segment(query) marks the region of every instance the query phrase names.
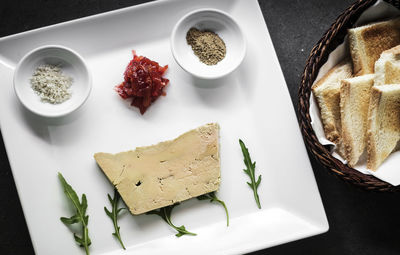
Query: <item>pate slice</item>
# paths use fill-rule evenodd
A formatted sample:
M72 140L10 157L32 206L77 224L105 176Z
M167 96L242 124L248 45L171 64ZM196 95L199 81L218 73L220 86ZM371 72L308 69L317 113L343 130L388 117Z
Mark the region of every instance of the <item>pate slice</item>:
M94 156L95 160L108 178L117 189L132 214L137 215L211 192L218 190L220 183L219 134L219 125L215 123L210 123L187 132L173 140L146 147L139 147L134 150L115 154L98 152Z

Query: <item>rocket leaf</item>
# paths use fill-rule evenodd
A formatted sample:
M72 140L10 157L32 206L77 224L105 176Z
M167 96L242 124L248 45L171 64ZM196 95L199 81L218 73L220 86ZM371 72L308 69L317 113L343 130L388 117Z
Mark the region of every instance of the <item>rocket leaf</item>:
M159 216L168 224L178 232L175 236L180 237L184 235L193 235L193 236L197 235L197 234L187 231L185 227L183 225L179 227L175 226L171 221L171 215L172 209L179 204L174 204L172 205L148 212L145 214L154 214Z
M256 162L252 162L248 150L243 142L240 138L239 141L244 158L244 162L247 168L242 170L250 177L251 182L246 182L253 191L254 197L257 205L260 210L262 208L261 207L257 190L261 181L261 175L259 175L257 181L255 179L255 172Z
M224 208L226 213L227 221L227 226L229 226L229 217L228 210L225 204L222 200L218 199L215 193L216 192L211 192L197 197L197 199L202 200L206 200L210 199L210 202L216 202L221 204Z
M111 212L105 207L104 208L105 212L107 215L113 222L115 232L111 234L113 235L117 238L121 245L124 250L126 249L122 241L120 234L120 228L117 221L118 219L118 215L124 208L118 208L118 204L120 197L120 196L117 190L115 188L114 191L114 198L110 198L112 197L108 194L107 195L112 207Z
M71 225L77 223L81 223L82 227L82 233L79 237L75 232L73 236L76 242L82 247L84 247L86 254L89 255L89 247L91 243L88 232L88 222L89 216L85 214L88 206L86 195L82 194L81 203L76 193L70 185L65 180L61 173L58 174L59 179L64 189L64 192L71 202L76 210L76 214L70 217L71 218L61 217L60 219L63 223L67 225Z

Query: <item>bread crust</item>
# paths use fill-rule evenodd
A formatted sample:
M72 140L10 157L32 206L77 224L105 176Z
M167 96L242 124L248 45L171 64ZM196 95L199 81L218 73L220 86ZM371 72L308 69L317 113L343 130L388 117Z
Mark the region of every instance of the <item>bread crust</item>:
M367 160L367 168L375 171L390 154L395 149L397 144L400 139L400 84L389 84L387 85L382 85L373 87L371 96L368 122L367 141L368 139L367 148L368 157Z
M377 154L375 137L374 132L374 131L378 130L376 129L374 121L375 121L376 112L380 103L382 93L374 87L373 87L371 91L370 108L369 106L368 120L367 143L367 168L376 171L377 167Z
M342 131L341 133L343 145L342 146L344 154L345 159L349 162L349 165L351 165L353 161L351 161L352 156L353 152L353 147L350 145L354 143L354 142L352 137L346 125L343 126L344 121L343 117L345 113L346 102L349 97L350 99L350 85L347 81L343 80L341 81L340 96L340 108L342 125Z
M370 100L370 90L373 84L374 75L368 75L359 77L341 80L340 97L340 110L342 131L341 135L344 148L345 157L348 162L348 165L352 167L357 163L361 155L365 149L366 143L367 120L368 112L368 108Z
M352 67L351 63L349 59L345 59L326 73L323 77L314 84L311 88L318 104L321 114L321 118L325 135L327 139L337 145L341 143L340 139L341 135L340 110L340 79L348 78L352 76Z
M371 24L348 30L350 45L350 52L352 57L354 68L354 72L357 76L367 74L374 73L374 68L375 62L379 57L382 52L400 44L400 18L390 20Z
M350 29L348 30L349 40L350 54L352 59L353 67L353 72L356 76L360 75L360 71L362 70L362 66L360 58L361 58L360 53L358 50L354 50L360 48L358 44L358 43L360 40L358 37L357 39L357 35L354 29Z
M363 73L365 74L370 73L374 73L374 67L376 60L378 60L380 55L383 51L391 48L399 44L400 44L400 31L391 26L386 26L380 25L382 26L372 26L362 31L361 36L364 43L365 58L366 58L365 66L363 66Z
M381 55L384 54L391 54L396 55L400 54L400 45L398 45L394 47L389 49L382 52Z
M314 93L315 93L316 89L320 88L320 87L326 83L329 78L341 68L342 68L346 65L350 65L350 77L352 72L351 64L350 60L346 58L347 59L343 60L333 67L321 78L315 83L313 84L311 88ZM347 76L346 78L348 78Z
M400 84L400 66L396 66L392 64L394 63L388 62L386 63L385 64L385 84Z

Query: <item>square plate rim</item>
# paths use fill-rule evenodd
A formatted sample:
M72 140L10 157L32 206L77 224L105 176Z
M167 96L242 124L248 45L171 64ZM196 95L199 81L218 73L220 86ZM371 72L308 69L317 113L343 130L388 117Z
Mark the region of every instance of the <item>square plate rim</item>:
M162 2L176 2L176 0L160 0L148 2L126 7L91 15L58 23L29 30L18 33L5 36L0 38L0 44L8 40L23 37L32 34L32 33L43 32L49 29L67 26L71 24L78 23L84 21L96 19L100 19L108 16L117 15L121 13L128 12L134 9L146 8L150 8L154 5L158 5ZM329 229L329 224L327 220L325 209L322 205L323 212L325 216L325 222L319 222L315 225L315 221L313 225L319 230L302 237L294 238L288 241L289 242L327 232ZM6 154L9 159L9 152L6 147L8 147L4 138L4 134L2 134L5 147ZM13 177L14 176L12 162L8 159ZM317 186L316 181L314 175L314 181L317 187L318 193L322 203L322 199ZM0 60L0 64L7 68L8 66ZM17 189L18 197L21 190ZM26 220L25 214L25 210L22 211ZM31 236L30 228L28 226L28 230ZM267 28L268 37L270 37L268 29ZM273 50L276 56L276 52L273 46ZM288 89L287 85L285 80L286 89ZM0 122L0 129L1 127L1 120ZM15 178L14 181L17 185ZM35 251L36 249L33 243ZM257 2L256 0L253 1Z

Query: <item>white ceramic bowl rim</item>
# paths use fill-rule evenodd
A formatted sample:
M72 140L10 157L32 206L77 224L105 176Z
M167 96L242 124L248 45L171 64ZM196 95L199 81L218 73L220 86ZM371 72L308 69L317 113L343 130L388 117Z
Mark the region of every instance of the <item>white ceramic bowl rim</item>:
M226 76L232 72L240 65L244 58L246 53L246 42L243 31L239 25L232 16L225 12L221 10L213 8L201 8L192 11L186 14L178 20L173 29L171 35L170 39L171 49L174 57L179 66L187 72L191 74L196 77L203 79L217 79ZM193 72L189 70L181 63L179 59L179 55L176 50L174 42L176 35L178 29L184 20L193 15L202 12L214 12L226 16L236 27L239 35L242 39L243 43L242 47L243 47L242 51L241 51L236 65L232 65L229 69L225 69L224 72L217 75L203 75Z
M31 50L23 56L16 66L14 71L13 82L14 91L17 97L23 106L30 111L40 116L45 117L61 117L66 115L78 109L85 103L89 96L92 88L92 77L87 65L86 61L84 59L79 53L72 49L65 46L54 44L46 45L40 46ZM58 113L50 114L45 113L37 110L28 106L24 101L17 88L16 87L16 81L18 77L19 72L22 65L30 56L36 52L47 49L60 49L70 53L75 57L81 61L85 70L84 71L87 77L88 81L88 88L85 92L84 98L76 107L68 109Z

